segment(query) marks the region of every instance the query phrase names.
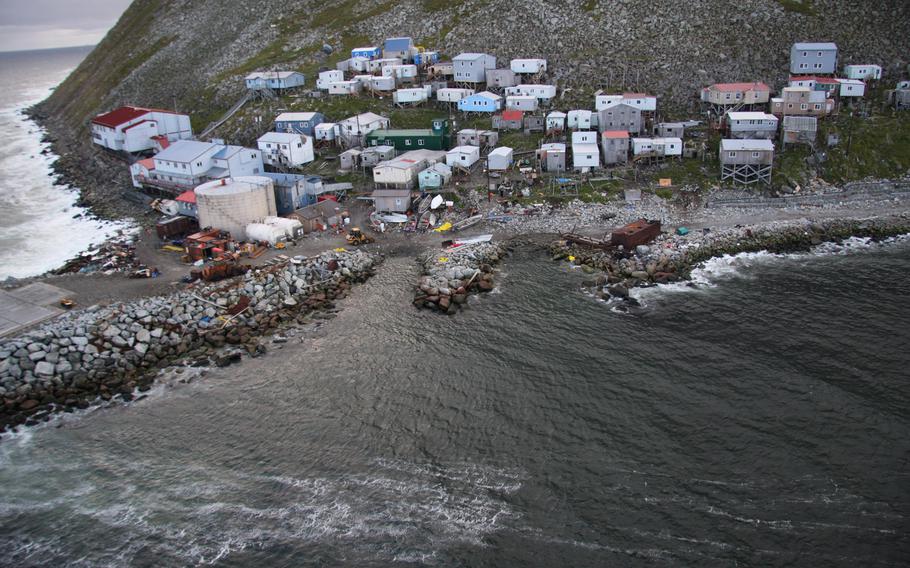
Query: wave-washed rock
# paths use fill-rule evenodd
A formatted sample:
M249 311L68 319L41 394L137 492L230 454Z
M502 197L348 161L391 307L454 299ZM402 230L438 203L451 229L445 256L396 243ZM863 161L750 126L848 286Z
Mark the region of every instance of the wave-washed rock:
M416 307L430 309L451 315L455 314L467 301L469 294L494 290L493 267L504 257L508 250L505 244L488 242L469 245L440 252L430 252L421 256L418 261L424 271L418 282L413 303Z

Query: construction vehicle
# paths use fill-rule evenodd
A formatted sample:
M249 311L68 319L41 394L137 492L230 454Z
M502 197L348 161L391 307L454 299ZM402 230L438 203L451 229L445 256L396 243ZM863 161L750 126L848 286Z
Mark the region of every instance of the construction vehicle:
M364 234L359 227L352 227L349 231L346 238L349 244L356 246L373 243L376 240L372 237Z

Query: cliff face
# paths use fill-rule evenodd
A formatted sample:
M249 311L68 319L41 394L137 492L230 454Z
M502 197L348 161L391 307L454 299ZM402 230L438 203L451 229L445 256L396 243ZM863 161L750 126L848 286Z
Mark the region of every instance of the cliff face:
M122 103L174 108L191 114L197 132L242 94L242 75L257 69L298 69L306 72L309 85L320 65L332 65L360 44L378 44L387 36L410 35L422 46L439 49L449 57L461 51L487 51L503 59L540 56L549 59L550 77L569 92L564 103L591 104L590 95L598 88L647 90L660 96L662 108L681 112L695 109L697 89L714 81L762 80L778 88L786 79L790 44L795 41L835 41L841 49L841 63L875 62L883 65L888 80L903 78L910 56L910 4L902 0L866 0L857 3L834 0L651 0L566 0L558 3L545 0L414 0L406 2L375 0L254 0L226 3L209 0L136 0L84 63L38 109L64 157L60 166L79 173L76 180L84 189L93 184L87 175L105 175L88 137L86 125L92 115ZM327 45L335 51L327 56L322 47Z

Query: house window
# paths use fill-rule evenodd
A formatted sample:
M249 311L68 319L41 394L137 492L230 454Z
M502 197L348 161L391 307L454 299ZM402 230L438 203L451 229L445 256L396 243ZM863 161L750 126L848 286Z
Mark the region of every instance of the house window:
M808 56L808 52L806 52L804 51L802 55L803 57L807 57Z
M411 140L407 139L406 141L405 139L405 145L407 146L411 146Z
M823 56L823 52L819 51L818 53L817 51L817 57L821 57Z
M819 104L815 104L814 106L815 110L821 110L821 105Z
M736 152L735 151L731 151L728 153L728 157L733 158L737 157L736 156Z
M302 148L302 143L297 143L297 147L299 148Z
M806 110L808 109L808 105L804 103L803 103L801 104L800 105L800 110Z
M424 144L424 140L420 139L418 141L418 146L423 146Z
M760 154L758 153L760 152L752 152L752 158L758 158Z
M806 69L808 68L808 64L806 63L800 63L799 66L800 69Z

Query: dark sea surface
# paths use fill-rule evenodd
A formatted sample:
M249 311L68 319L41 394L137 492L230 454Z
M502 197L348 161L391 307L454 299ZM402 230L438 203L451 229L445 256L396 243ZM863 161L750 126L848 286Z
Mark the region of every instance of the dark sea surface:
M647 290L639 314L623 314L579 290L583 275L534 251L520 250L504 263L495 293L472 300L472 308L452 318L417 311L409 305L416 270L410 258L390 258L375 277L343 302L340 316L262 358L214 371L190 384L156 388L147 400L86 413L16 435L0 443L0 562L12 566L745 566L905 566L910 558L910 327L910 244L906 242L786 257L751 255L714 261L697 275L701 288Z

